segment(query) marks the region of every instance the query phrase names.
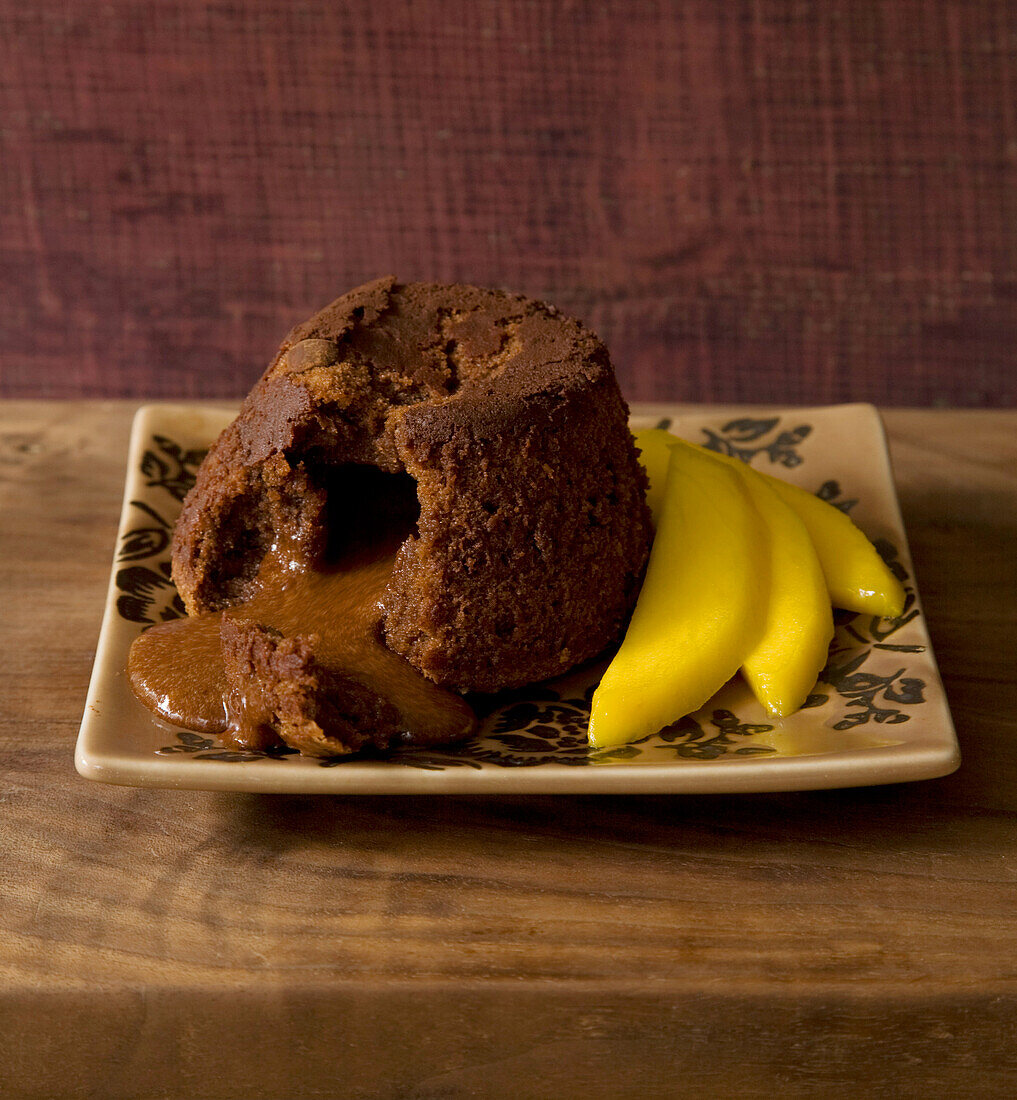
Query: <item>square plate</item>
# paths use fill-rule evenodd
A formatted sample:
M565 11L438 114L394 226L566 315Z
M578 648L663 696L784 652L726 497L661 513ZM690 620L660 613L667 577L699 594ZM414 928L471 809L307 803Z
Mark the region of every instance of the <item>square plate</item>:
M959 765L959 750L922 613L878 413L869 404L806 409L677 412L665 406L643 408L633 427L661 426L814 491L852 515L907 586L908 601L901 619L889 620L838 612L830 662L806 707L783 721L767 716L738 677L699 712L656 735L619 748L592 752L585 741L589 699L604 665L586 666L559 680L494 697L483 705L481 735L457 748L403 749L387 755L320 760L289 753L238 752L224 747L211 737L178 729L156 718L134 697L124 671L131 642L146 626L182 615L183 607L170 579L170 537L177 514L206 448L236 412L234 408L153 404L139 409L133 427L115 561L75 761L80 774L93 780L132 785L263 792L374 794L722 793L816 789L917 780L948 774Z

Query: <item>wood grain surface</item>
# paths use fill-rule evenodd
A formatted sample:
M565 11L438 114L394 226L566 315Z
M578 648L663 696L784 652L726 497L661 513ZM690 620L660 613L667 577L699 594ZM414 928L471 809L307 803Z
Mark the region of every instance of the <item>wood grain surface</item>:
M687 4L653 0L228 0L0 0L0 395L11 397L240 396L293 324L346 289L380 275L505 286L552 301L590 323L610 347L631 399L803 403L867 399L885 405L1013 405L1017 398L1013 319L1017 285L1017 6L1010 0L717 0Z
M1017 1088L1017 563L1017 413L897 411L886 416L920 587L965 756L961 771L945 779L899 786L796 794L717 797L310 798L114 788L86 782L73 773L72 751L96 641L118 514L131 407L125 403L0 403L0 1093L5 1097L354 1097L359 1098L772 1096L1011 1096Z

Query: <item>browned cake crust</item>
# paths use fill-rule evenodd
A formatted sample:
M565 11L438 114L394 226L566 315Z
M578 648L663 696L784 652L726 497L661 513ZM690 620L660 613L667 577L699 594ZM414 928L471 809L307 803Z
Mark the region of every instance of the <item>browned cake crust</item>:
M530 298L463 285L401 284L387 277L349 292L294 330L205 460L178 522L173 543L173 576L190 613L230 606L250 595L260 561L270 545L284 542L312 562L324 549L328 471L345 463L367 463L392 472L405 471L417 481L420 512L417 532L402 545L382 606L385 642L430 678L457 691L490 691L551 677L600 652L617 638L634 601L650 540L644 480L627 426L627 414L604 345L581 324Z

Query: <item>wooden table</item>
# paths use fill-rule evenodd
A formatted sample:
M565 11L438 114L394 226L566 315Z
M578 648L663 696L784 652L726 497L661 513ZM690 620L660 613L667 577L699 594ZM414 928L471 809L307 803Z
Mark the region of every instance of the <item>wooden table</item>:
M124 403L0 404L0 933L0 1093L6 1097L600 1097L827 1095L840 1087L857 1096L1012 1095L1017 1085L1017 631L1017 412L888 411L886 417L920 584L965 756L961 771L945 779L899 786L797 794L718 797L314 798L139 790L90 784L73 773L72 751L92 660L116 527L131 407Z

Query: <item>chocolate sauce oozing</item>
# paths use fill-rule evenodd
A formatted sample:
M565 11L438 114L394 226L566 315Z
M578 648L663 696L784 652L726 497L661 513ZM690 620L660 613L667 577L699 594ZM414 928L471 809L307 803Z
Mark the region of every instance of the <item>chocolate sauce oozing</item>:
M261 563L256 594L239 606L154 626L134 640L127 667L134 692L148 707L173 724L197 731L218 734L232 747L260 749L285 742L318 755L397 740L420 744L451 742L469 735L475 728L475 715L463 699L435 685L383 644L380 631L381 603L399 546L414 527L416 502L412 481L364 467L342 467L329 485L329 547L324 563L307 563L300 546L272 545ZM228 676L223 655L223 620L229 618L240 628L260 630L262 639L299 639L305 652L313 652L313 668L323 699L314 719L301 718L300 728L276 710L280 693L251 677ZM277 664L284 669L300 664L297 654L289 650ZM341 704L326 699L329 684L340 685ZM356 729L371 722L384 728ZM300 670L306 688L306 660Z

